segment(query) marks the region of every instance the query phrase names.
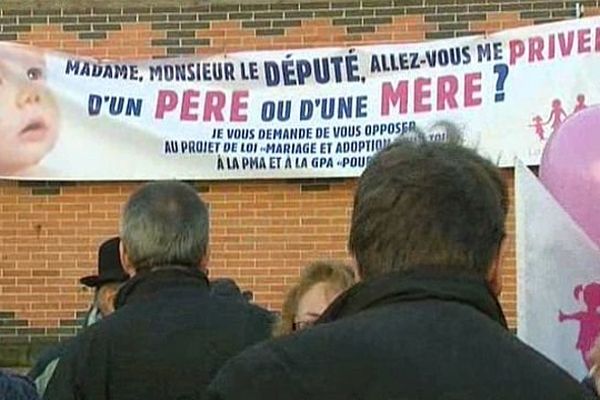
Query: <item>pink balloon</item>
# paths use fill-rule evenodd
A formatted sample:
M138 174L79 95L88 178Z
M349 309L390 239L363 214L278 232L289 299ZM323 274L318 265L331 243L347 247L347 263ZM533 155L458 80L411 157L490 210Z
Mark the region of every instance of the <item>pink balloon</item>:
M595 106L583 110L568 118L550 138L544 149L540 166L540 178L543 183L567 212L583 229L592 240L600 247L600 106Z

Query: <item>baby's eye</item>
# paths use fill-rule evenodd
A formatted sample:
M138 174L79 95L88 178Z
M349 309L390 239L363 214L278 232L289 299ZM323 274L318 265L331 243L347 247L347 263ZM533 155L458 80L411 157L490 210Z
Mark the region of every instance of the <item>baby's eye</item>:
M28 79L33 80L38 80L43 78L43 72L41 68L34 67L29 69L28 68L27 75Z

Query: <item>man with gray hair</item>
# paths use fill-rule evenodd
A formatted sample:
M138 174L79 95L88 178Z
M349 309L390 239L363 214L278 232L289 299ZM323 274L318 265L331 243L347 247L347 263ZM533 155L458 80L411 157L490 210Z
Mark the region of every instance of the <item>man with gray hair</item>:
M121 257L124 268L132 278L120 290L115 301L116 312L92 327L75 341L59 364L44 398L52 400L97 399L191 400L201 398L206 387L219 369L227 360L247 347L269 337L271 319L259 308L250 304L211 295L207 277L209 222L207 207L189 185L176 182L158 182L145 185L131 196L124 208L121 223Z

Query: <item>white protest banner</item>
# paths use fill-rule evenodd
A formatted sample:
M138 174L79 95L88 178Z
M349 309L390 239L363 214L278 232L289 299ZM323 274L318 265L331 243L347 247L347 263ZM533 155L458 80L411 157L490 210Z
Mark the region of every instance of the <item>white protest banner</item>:
M600 101L596 78L600 65L600 18L589 18L511 30L490 35L412 44L285 51L246 52L207 57L182 58L132 62L104 62L0 42L0 178L88 180L187 179L236 179L359 176L372 154L417 126L430 133L429 140L444 140L444 135L432 128L438 120L453 120L464 132L464 141L503 166L511 166L516 155L530 164L537 164L545 141L569 115Z
M518 336L524 341L565 369L578 379L583 379L591 365L586 357L600 333L600 315L597 311L600 303L600 252L595 244L574 221L533 174L519 162L516 166L516 187L517 292Z

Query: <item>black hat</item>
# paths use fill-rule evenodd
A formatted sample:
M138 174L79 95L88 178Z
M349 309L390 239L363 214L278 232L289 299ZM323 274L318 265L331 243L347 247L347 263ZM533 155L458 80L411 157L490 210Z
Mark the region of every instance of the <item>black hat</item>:
M127 280L129 277L124 270L120 258L119 247L120 241L119 237L114 237L101 244L98 253L98 275L92 275L81 278L80 281L83 285L94 288L97 288L106 283L113 282L121 282Z

